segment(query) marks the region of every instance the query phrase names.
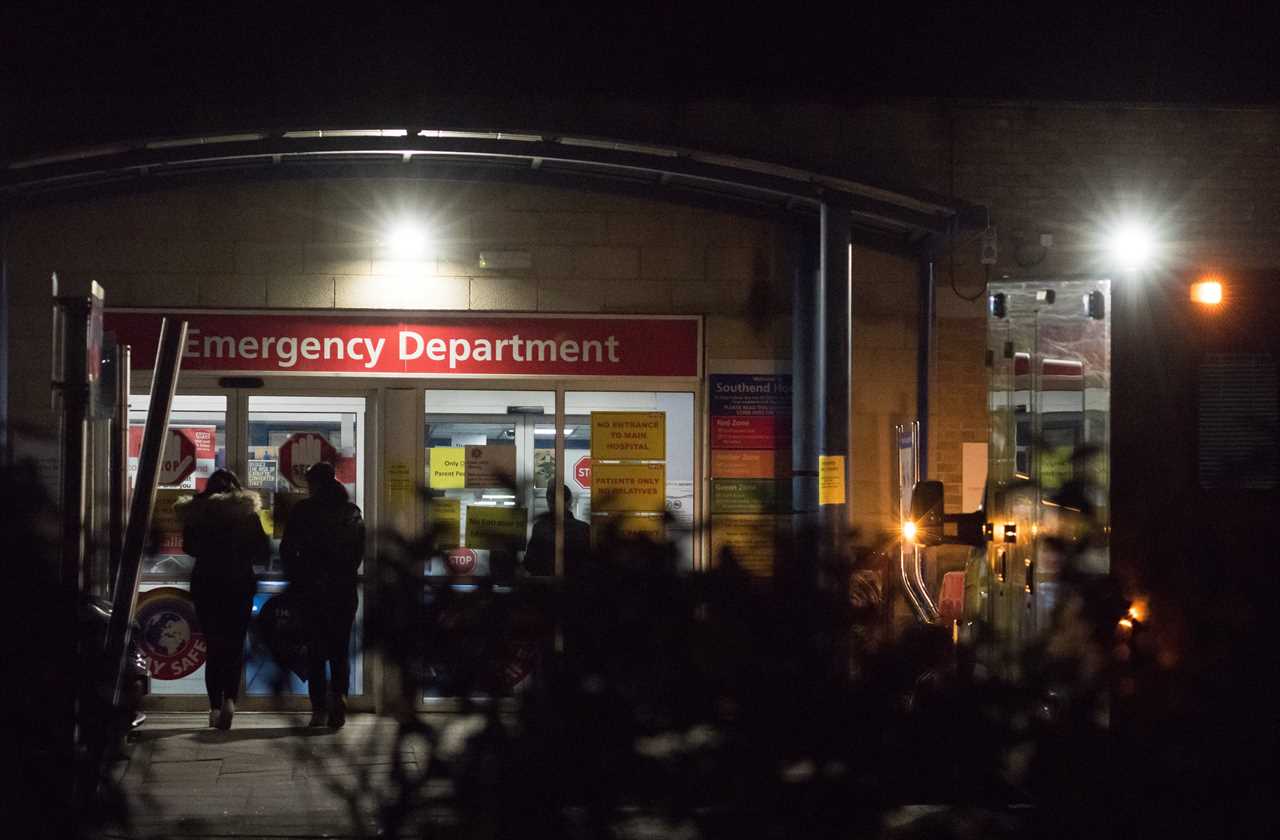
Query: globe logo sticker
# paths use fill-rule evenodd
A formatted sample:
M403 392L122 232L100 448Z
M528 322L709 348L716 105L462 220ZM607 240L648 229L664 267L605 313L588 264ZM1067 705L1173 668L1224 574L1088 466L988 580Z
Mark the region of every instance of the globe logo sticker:
M207 644L196 618L193 601L187 591L174 587L162 587L142 593L139 597L136 618L139 628L137 641L148 662L149 672L153 678L161 680L174 680L190 675L206 662Z

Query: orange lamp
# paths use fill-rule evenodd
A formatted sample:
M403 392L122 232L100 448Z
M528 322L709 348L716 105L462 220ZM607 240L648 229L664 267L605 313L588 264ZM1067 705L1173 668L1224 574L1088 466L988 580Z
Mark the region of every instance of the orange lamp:
M1207 306L1216 306L1221 304L1224 298L1224 284L1218 276L1206 276L1192 284L1190 288L1190 299L1195 303Z

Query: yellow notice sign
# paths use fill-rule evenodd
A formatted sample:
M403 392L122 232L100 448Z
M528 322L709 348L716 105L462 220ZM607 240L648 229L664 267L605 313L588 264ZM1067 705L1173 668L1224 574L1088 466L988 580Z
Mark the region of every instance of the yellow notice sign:
M845 455L819 455L819 505L845 504L846 500L845 489L846 484L845 475Z
M466 510L466 547L477 549L500 549L517 550L524 546L526 537L527 509L519 507L494 507L475 505L469 505Z
M665 412L618 412L591 412L591 453L593 461L602 460L665 460Z
M466 447L431 447L429 451L429 488L434 489L460 489L465 486L466 464Z
M461 526L461 504L459 499L438 498L430 500L428 507L428 525L432 535L434 547L438 549L450 549L460 546Z
M618 538L626 540L646 539L659 543L665 539L665 527L663 517L655 515L622 514L609 516L592 514L591 533L594 545L607 538Z
M593 512L651 512L660 513L665 510L665 464L626 464L598 462L593 459L591 504Z

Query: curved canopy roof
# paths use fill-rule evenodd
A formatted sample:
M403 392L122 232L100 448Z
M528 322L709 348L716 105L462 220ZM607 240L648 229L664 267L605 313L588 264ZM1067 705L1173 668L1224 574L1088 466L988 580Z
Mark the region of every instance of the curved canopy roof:
M848 208L856 237L870 245L896 251L917 251L961 230L986 224L986 208L920 191L905 191L777 164L686 149L645 145L592 137L555 136L536 132L463 131L435 129L305 129L155 139L107 145L9 162L0 175L0 198L9 203L66 199L101 190L167 185L188 178L346 176L473 180L510 180L646 194L651 197L778 214L813 215L822 203Z

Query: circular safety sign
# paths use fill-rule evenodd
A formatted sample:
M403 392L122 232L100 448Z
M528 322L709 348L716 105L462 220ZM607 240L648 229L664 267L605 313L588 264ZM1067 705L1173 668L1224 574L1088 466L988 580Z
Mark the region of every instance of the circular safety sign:
M292 435L279 447L279 470L292 485L300 489L306 487L306 471L315 464L322 462L337 464L338 453L331 443L321 434L313 432L303 432Z
M161 587L139 594L136 621L140 628L137 642L146 656L151 677L162 680L174 680L190 675L206 662L207 644L198 622L190 593L175 587Z

